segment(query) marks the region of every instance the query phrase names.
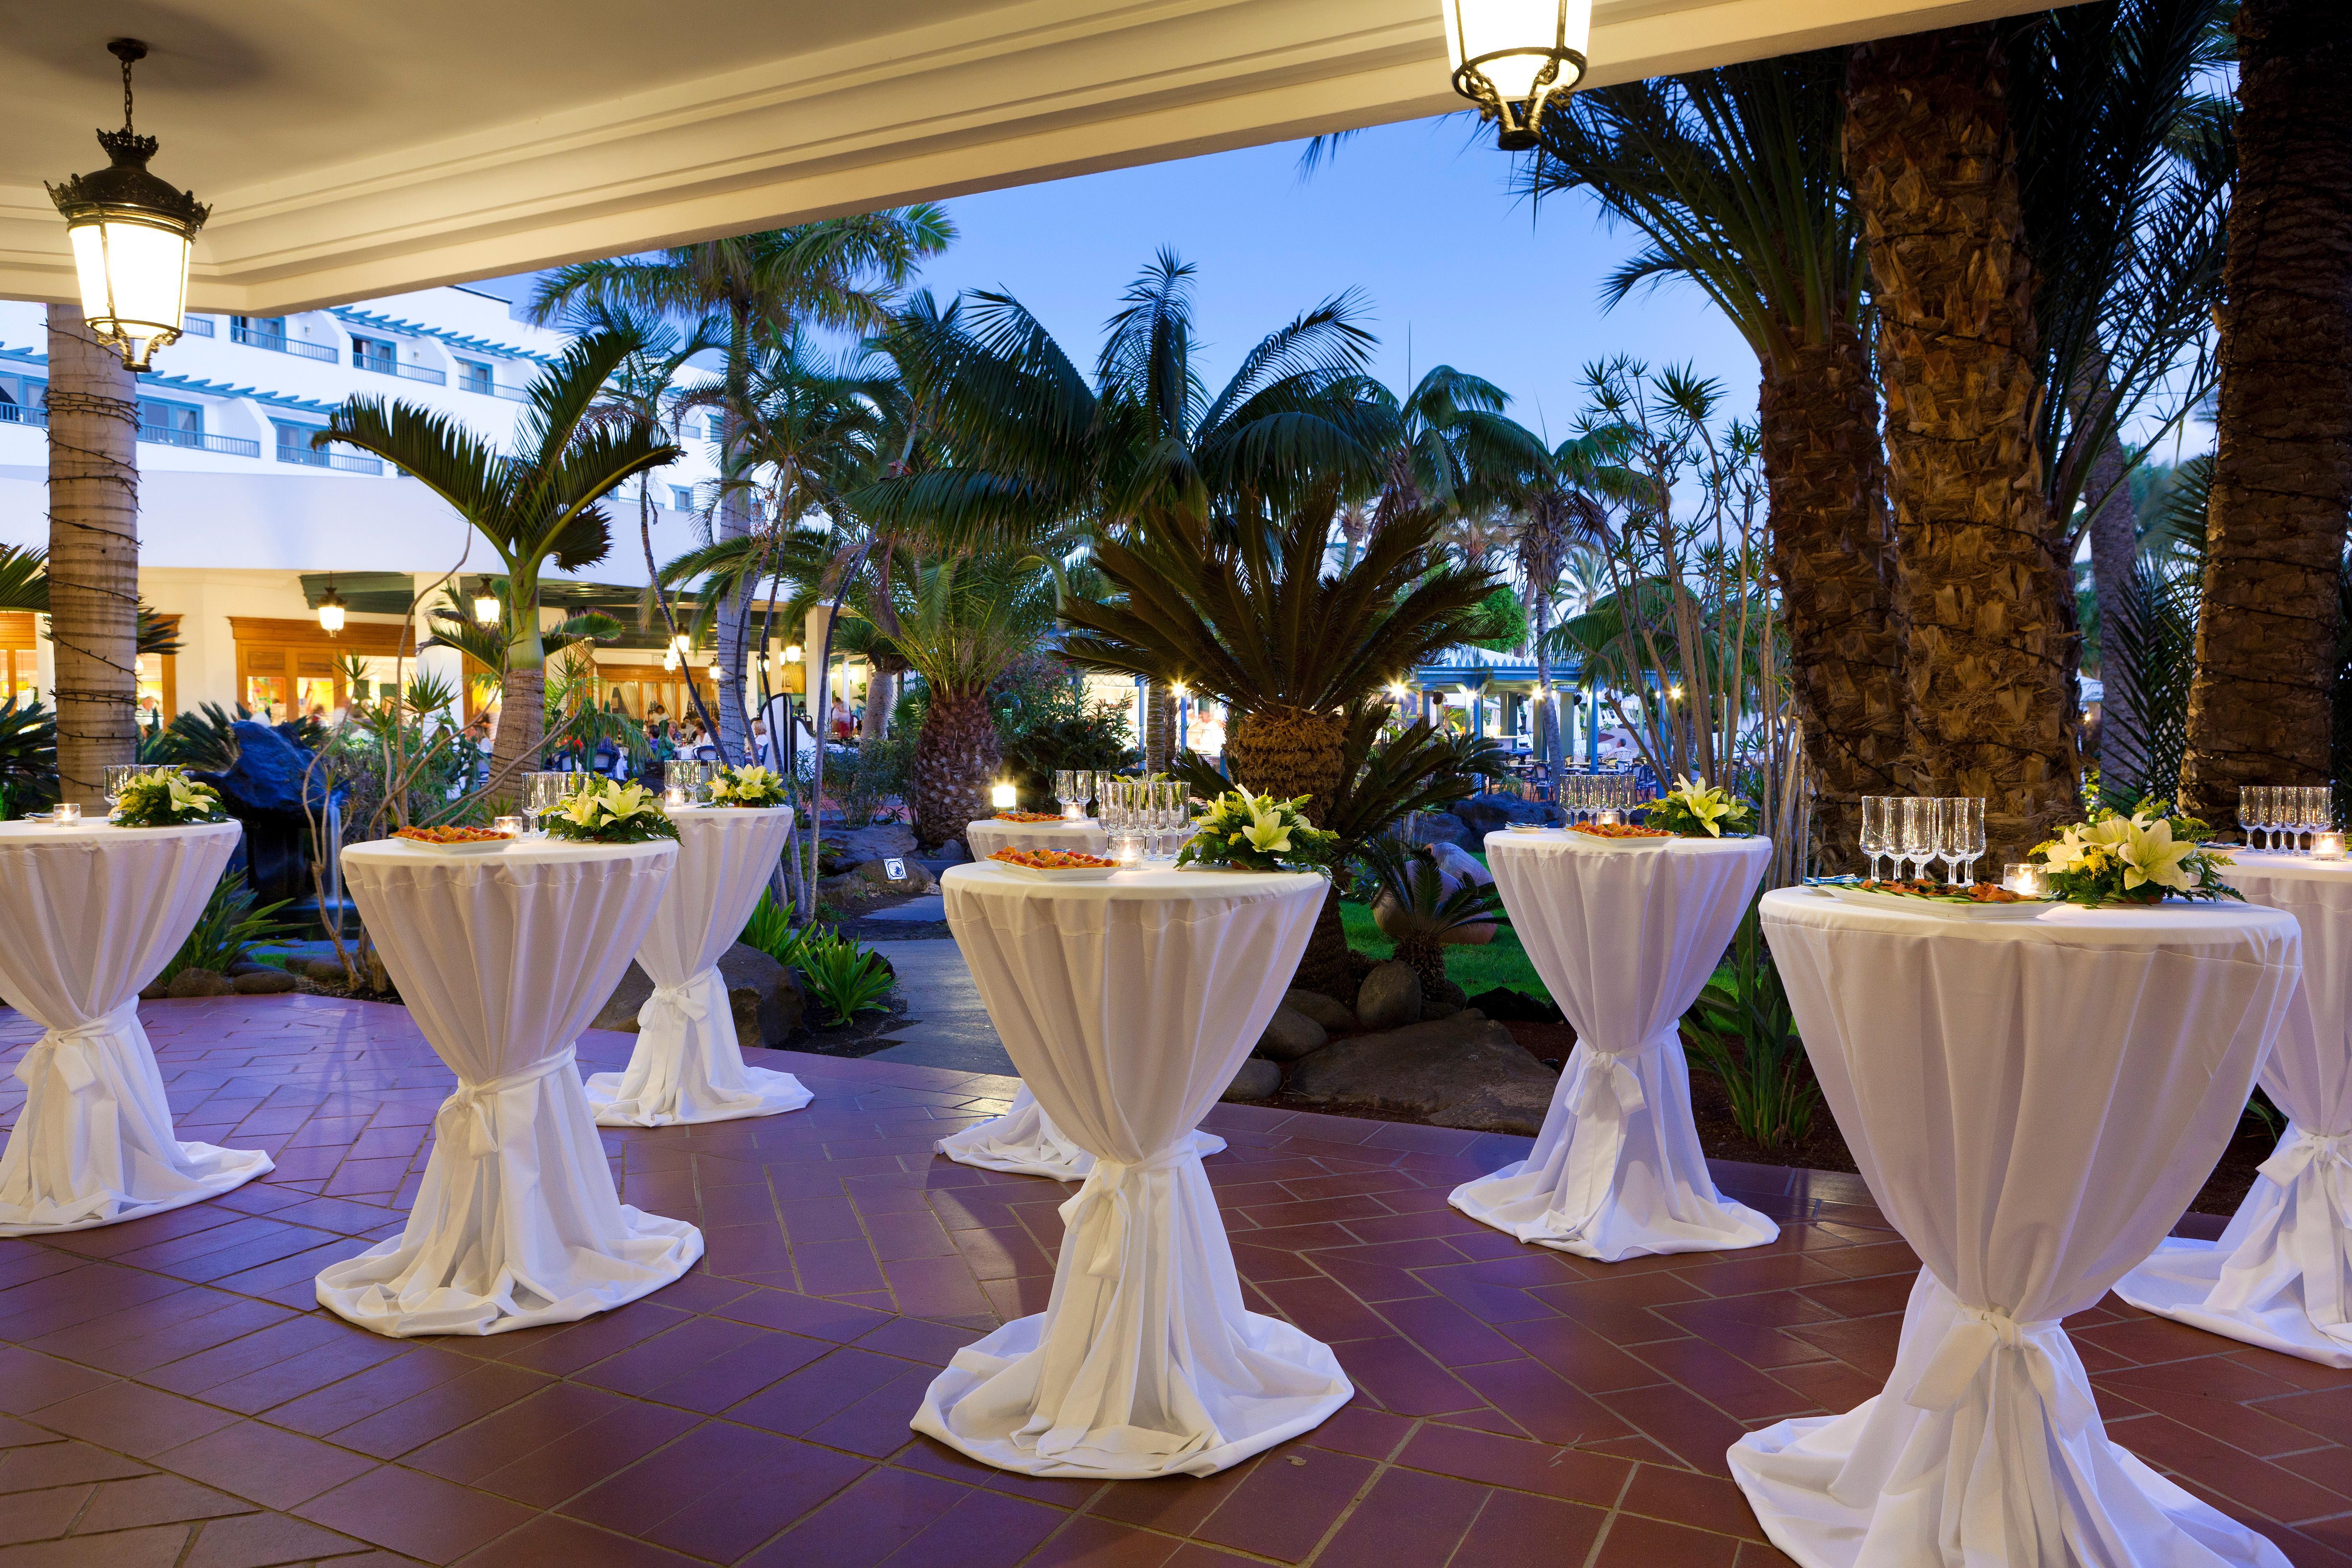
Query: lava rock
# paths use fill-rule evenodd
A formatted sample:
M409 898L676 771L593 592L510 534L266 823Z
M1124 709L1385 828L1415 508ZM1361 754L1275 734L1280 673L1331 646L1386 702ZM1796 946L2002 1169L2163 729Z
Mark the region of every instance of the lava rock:
M1469 1003L1489 1018L1508 1022L1564 1023L1564 1014L1547 997L1540 997L1523 992L1498 986L1468 997Z
M1421 1016L1423 998L1421 978L1413 969L1401 962L1391 961L1377 964L1366 976L1359 991L1354 1010L1364 1029L1370 1031L1389 1030L1417 1022Z
M1276 1062L1291 1062L1324 1047L1329 1038L1325 1027L1314 1018L1286 1006L1277 1007L1253 1052L1256 1057Z
M768 953L738 942L722 953L718 965L726 986L740 1044L777 1047L799 1026L805 1006L805 995L796 974ZM592 1027L634 1033L638 1030L637 1014L655 990L651 979L634 959L609 999L592 1022Z
M1224 1100L1263 1100L1270 1098L1282 1089L1284 1079L1283 1068L1275 1062L1258 1058L1252 1058L1244 1060L1220 1098Z
M881 859L867 860L856 867L852 876L881 890L892 892L919 894L934 890L936 883L929 871L917 860L909 857L897 861L902 874L895 879L889 875L888 863Z
M1454 1017L1464 1013L1465 1009L1451 1003L1434 999L1425 999L1422 1005L1421 1021L1427 1022Z
M1353 1011L1345 1004L1322 993L1302 990L1290 990L1284 997L1282 1006L1314 1020L1327 1030L1355 1031L1360 1026Z
M297 979L289 973L266 966L261 966L234 976L232 983L234 993L240 994L275 994L293 992L297 987Z
M1475 848L1483 843L1483 834L1474 830L1458 817L1448 812L1416 813L1407 835L1412 842L1430 845L1449 844L1466 848Z
M931 858L949 865L969 862L971 858L967 847L961 840L950 838L943 842Z
M328 984L341 985L346 984L348 978L341 961L331 958L311 960L299 971L314 981ZM296 967L289 963L289 969Z
M1549 805L1487 792L1454 804L1450 812L1481 840L1486 834L1501 830L1507 823L1516 822L1551 825L1554 812Z
M1444 885L1448 891L1461 885L1489 886L1494 879L1487 868L1465 849L1451 843L1433 845L1432 849L1433 858L1445 879Z
M1335 1042L1292 1067L1284 1084L1287 1095L1317 1104L1406 1118L1432 1125L1532 1136L1539 1131L1558 1081L1500 1024L1454 1017Z
M891 822L856 829L826 828L823 841L826 851L855 865L887 858L912 858L918 845L912 827L904 823Z
M192 968L181 971L169 984L165 994L171 998L189 998L220 996L233 994L233 984L226 975L212 970Z
M280 972L269 965L248 962L231 963L225 972L232 980L251 974Z

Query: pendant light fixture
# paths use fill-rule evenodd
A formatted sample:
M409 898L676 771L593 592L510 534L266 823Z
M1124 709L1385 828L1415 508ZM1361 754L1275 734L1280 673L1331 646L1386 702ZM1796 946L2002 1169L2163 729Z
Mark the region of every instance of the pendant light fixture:
M132 126L131 66L149 52L139 40L120 37L106 46L121 62L125 124L120 132L97 133L111 162L108 168L46 187L67 223L85 320L96 337L119 352L126 367L135 372L148 370L154 352L181 336L192 242L209 215L209 207L149 172L145 165L160 148L156 137L138 135Z
M1564 100L1586 75L1591 0L1440 0L1454 90L1479 106L1483 118L1497 123L1497 147L1511 152L1533 150L1538 143L1542 116L1555 99Z
M496 626L500 621L501 601L488 583L486 583L473 594L471 607L474 619L478 626L488 627Z
M320 626L331 636L339 635L345 626L347 605L334 588L331 572L328 574L327 588L315 607Z

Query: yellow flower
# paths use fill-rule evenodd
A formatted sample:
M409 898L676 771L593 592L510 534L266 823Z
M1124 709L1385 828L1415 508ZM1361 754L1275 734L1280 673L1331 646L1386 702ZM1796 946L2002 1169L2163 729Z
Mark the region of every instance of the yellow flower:
M1724 791L1679 775L1674 795L1711 837L1721 837L1719 821L1728 814L1732 805Z

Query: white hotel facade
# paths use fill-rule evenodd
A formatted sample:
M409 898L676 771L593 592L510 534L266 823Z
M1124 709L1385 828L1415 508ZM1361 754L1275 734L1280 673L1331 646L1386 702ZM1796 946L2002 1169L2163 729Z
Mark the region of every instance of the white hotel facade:
M425 637L423 595L454 567L467 580L500 571L495 552L421 483L355 450L313 451L310 437L353 393L406 401L451 415L506 448L526 407L522 390L568 340L515 317L505 299L464 287L442 287L277 318L190 313L183 339L158 353L139 383L141 596L156 613L176 617L180 652L142 658L142 706L168 714L210 702L276 713L342 705L341 655L365 658L370 684L389 679L409 621ZM39 304L0 300L0 543L47 547L45 311ZM614 542L605 561L570 578L551 571L544 616L551 622L583 605L618 606L647 582L635 484L609 502ZM694 509L717 474L709 424L698 413L686 422L682 459L652 476L655 558L665 561L700 542ZM651 633L596 651L614 697L636 714L657 698L670 714L682 712L682 677L664 669L662 638ZM0 612L0 693L49 693L52 668L45 617ZM352 605L338 637L320 629L314 606L330 584ZM460 658L451 649L426 649L421 663L457 678Z

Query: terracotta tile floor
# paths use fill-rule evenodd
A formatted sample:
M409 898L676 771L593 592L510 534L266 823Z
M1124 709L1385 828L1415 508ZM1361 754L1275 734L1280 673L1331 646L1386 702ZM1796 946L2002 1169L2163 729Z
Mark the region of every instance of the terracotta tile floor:
M1332 1342L1361 1394L1309 1436L1209 1479L1107 1484L1019 1479L975 1466L907 1430L919 1391L957 1345L1045 1300L1066 1188L935 1160L932 1139L1003 1105L1011 1079L770 1052L818 1092L808 1111L698 1130L606 1134L628 1200L706 1226L707 1267L650 1300L579 1324L479 1340L389 1342L346 1326L314 1308L317 1268L399 1227L450 1079L398 1009L296 997L148 1004L144 1010L184 1135L272 1151L278 1173L218 1202L48 1241L0 1240L0 1568L250 1568L289 1563L664 1564L1179 1568L1239 1563L1754 1568L1777 1562L1724 1469L1722 1449L1746 1427L1866 1398L1889 1368L1915 1261L1853 1177L1720 1166L1725 1184L1788 1226L1773 1249L1601 1266L1517 1245L1445 1207L1448 1187L1519 1152L1525 1141L1227 1106L1209 1120L1234 1146L1211 1162L1251 1301ZM2116 1438L2273 1539L2301 1565L2352 1564L2352 1378L2137 1314L2113 1300L2071 1324ZM26 1020L0 1011L0 1068L35 1037ZM628 1037L590 1035L583 1063L619 1066ZM22 1087L0 1076L0 1119L14 1115Z

